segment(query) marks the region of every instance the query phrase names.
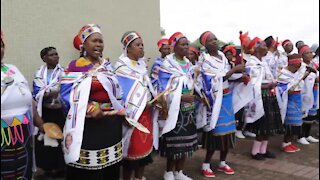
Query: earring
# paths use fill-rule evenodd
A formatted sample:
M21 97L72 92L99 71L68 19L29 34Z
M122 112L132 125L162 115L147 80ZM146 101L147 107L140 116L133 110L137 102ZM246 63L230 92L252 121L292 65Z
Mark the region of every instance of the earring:
M83 51L83 55L85 58L87 54L85 50Z

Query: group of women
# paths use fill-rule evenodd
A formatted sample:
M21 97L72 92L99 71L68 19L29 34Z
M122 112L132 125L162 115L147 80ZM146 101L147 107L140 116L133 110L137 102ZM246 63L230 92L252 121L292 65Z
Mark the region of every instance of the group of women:
M41 51L40 56L45 64L36 71L31 94L26 80L15 66L3 63L5 42L1 32L1 132L2 136L1 147L1 178L6 179L31 179L35 165L45 171L45 175L55 177L64 176L68 179L95 179L116 180L120 179L120 167L122 167L122 180L143 180L145 167L153 162L152 157L153 150L158 150L161 156L167 158L167 166L163 176L164 180L187 180L192 179L183 173L185 161L198 149L200 141L207 152L200 172L207 177L216 177L210 166L211 159L215 151L220 151L220 162L217 170L227 174L235 174L234 170L226 163L227 154L235 145L236 119L245 121L247 128L256 135L251 154L253 159L262 160L266 158L275 158L274 154L267 150L269 135L285 132L283 150L287 152L300 150L291 143L293 135L301 135L303 120L311 122L317 114L317 90L319 79L318 69L310 58L308 46L302 45L299 49L299 54L286 55L287 66L276 66L277 76L271 71L268 62L263 59L271 48L276 45L276 41L264 41L257 37L252 39L246 34L240 34L242 53L237 59L235 47L227 46L220 51L217 37L210 31L204 32L199 39L205 50L200 53L196 46L191 46L186 36L179 32L175 33L168 39L162 39L157 43L161 55L155 62L149 75L144 56L144 47L142 38L138 32L130 31L123 34L121 41L124 51L112 66L110 61L102 57L104 45L101 29L98 25L89 24L82 27L74 39L75 48L80 51L80 57L70 62L65 70L59 63L59 56L55 47L47 47ZM63 130L63 137L55 138L49 135L50 123ZM199 132L203 132L203 138L198 137ZM304 99L310 100L304 104Z

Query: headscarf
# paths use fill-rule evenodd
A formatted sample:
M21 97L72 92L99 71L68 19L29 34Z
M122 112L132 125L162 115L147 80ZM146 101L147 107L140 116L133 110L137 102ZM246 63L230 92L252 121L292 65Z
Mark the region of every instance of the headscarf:
M241 30L239 33L240 35L239 36L240 42L242 47L248 47L249 44L251 40L249 36L248 37L248 32L247 32L243 34Z
M290 43L293 43L288 39L287 39L282 42L282 46L283 48Z
M262 45L265 45L265 42L261 39L259 37L255 37L255 38L251 40L248 46L249 49L253 52L259 47Z
M177 32L175 33L169 38L169 42L170 46L174 47L178 41L182 38L186 38L181 32Z
M228 45L223 49L223 53L225 53L229 51L231 51L234 58L236 55L236 48L232 45Z
M213 33L209 31L207 31L203 33L202 34L199 39L201 44L204 46L205 46L207 39L211 33L212 35Z
M300 55L303 55L306 51L310 51L310 47L307 45L304 45L300 46L300 47L298 51Z
M81 41L78 35L77 35L74 37L73 44L76 49L80 51Z
M199 51L197 47L194 45L189 45L189 50L194 52L196 56L196 59L198 59L199 55Z
M73 40L74 46L75 48L79 50L81 50L81 48L83 45L83 44L87 38L91 35L95 33L99 33L102 34L100 28L100 26L95 24L90 24L83 26L78 33L76 37L74 37L74 42ZM80 46L79 44L80 42Z
M160 49L165 45L169 45L169 39L160 39L157 43L158 48Z
M302 61L302 56L299 54L295 54L297 53L290 55L288 57L288 65L294 64L297 63L301 63Z
M121 43L123 44L123 47L126 53L127 50L127 47L136 39L141 38L140 34L135 31L128 31L125 33L124 34L121 39Z

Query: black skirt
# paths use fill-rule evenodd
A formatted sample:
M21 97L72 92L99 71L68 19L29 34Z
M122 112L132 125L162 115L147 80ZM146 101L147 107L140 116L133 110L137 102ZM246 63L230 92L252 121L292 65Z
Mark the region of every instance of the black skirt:
M235 112L235 117L237 124L237 130L243 130L244 124L244 108L240 109L236 114Z
M41 141L37 140L38 134L35 140L35 148L36 162L37 166L41 168L46 171L53 170L64 171L65 169L65 164L61 143L62 140L58 140L59 145L57 146L59 147L44 146L44 142L43 140ZM63 129L65 122L65 118L62 109L51 109L44 107L43 106L42 113L42 119L46 122L52 122L56 123L63 131Z
M270 92L270 90L262 90L262 97L264 110L265 114L259 119L253 123L248 124L248 125L247 129L251 132L252 132L259 136L259 135L263 136L267 135L267 136L275 134L279 134L283 133L284 129L282 122L280 111L277 100L275 95Z
M153 163L152 155L150 153L149 155L141 159L135 160L128 160L124 159L122 163L123 167L127 169L134 170L140 167L147 166L149 164Z
M195 121L194 110L184 111L184 112L180 110L176 126L173 130L163 135L160 139L160 155L169 159L171 159L175 160L180 159L184 157L191 157L192 155L198 148L197 131Z
M118 163L111 166L98 170L89 170L81 169L69 166L67 168L67 173L66 180L119 180L120 178L120 164Z
M235 133L232 133L221 136L216 136L211 131L209 132L204 132L203 137L203 148L207 150L213 151L217 150L222 151L226 151L229 149L233 149L235 146Z
M96 119L86 118L85 121L82 144L81 149L86 151L95 150L99 150L107 148L112 146L122 141L122 124L125 119L124 116L119 116L108 116L104 118L100 119ZM118 180L120 172L120 162L115 162L108 166L103 167L98 169L94 168L89 169L81 164L76 166L73 165L67 166L67 173L66 171L67 180L89 179L106 180ZM80 163L79 159L76 163ZM82 156L80 153L80 158ZM84 153L85 158L87 158Z
M23 124L15 127L9 127L11 132L15 132L15 128L19 129L19 133L23 132L24 141L22 142L16 137L16 144L10 143L8 146L2 137L1 143L4 144L1 148L1 180L26 179L31 179L32 177L33 154L32 147L32 142L31 127L31 123L27 124ZM20 127L18 127L21 126L21 130Z
M317 115L308 115L307 117L303 118L303 123L306 124L311 124L315 123L318 119L318 112Z
M302 131L302 127L300 126L284 125L285 136L286 135L293 136L297 136L301 135Z

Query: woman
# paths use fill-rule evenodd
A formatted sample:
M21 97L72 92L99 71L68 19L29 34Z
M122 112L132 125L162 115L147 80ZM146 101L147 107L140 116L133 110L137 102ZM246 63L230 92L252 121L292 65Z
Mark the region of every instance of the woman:
M251 78L254 85L254 98L249 104L246 110L245 114L246 122L251 123L248 129L252 132L256 134L256 139L253 144L252 148L251 153L252 158L258 160L263 160L266 158L275 158L275 155L267 150L269 136L276 133L280 133L282 130L282 122L279 108L277 100L275 94L275 89L276 83L272 73L267 63L261 60L268 53L268 49L264 41L257 37L250 42L249 47L253 49L253 55L246 64L246 69L248 69Z
M45 64L41 66L39 70L36 71L35 76L33 83L33 96L37 102L38 112L42 117L45 122L51 122L56 123L62 130L65 122L65 119L61 104L58 100L59 88L59 81L63 68L59 64L59 56L55 47L47 47L40 51L40 56ZM54 176L52 177L60 176L64 177L65 163L63 158L63 154L61 145L61 141L54 140L52 141L56 141L56 145L45 145L48 138L50 137L46 136L44 141L43 133L39 132L37 136L37 140L35 142L35 150L37 166L45 171L45 176Z
M153 126L151 116L151 104L149 102L154 94L153 88L150 79L149 79L146 65L144 61L144 45L141 37L136 31L125 32L121 39L124 49L124 51L115 65L115 71L124 95L123 100L125 103L126 113L127 113L126 117L129 123L128 125L124 127L124 150L123 173L123 180L130 180L133 174L136 180L141 180L147 179L144 176L144 170L147 165L153 162L151 155L153 148Z
M236 48L232 45L225 45L222 49L222 51L227 59L229 64L231 65L231 67L235 66L236 56Z
M186 57L189 47L187 38L182 33L177 32L170 37L169 42L174 51L175 52L167 56L160 68L159 75L160 91L170 91L165 95L169 108L169 114L167 119L162 122L163 126L161 129L160 151L161 155L167 158L167 168L163 178L166 180L182 179L187 180L191 179L183 173L184 166L186 158L191 157L193 153L197 148L198 144L194 112L195 112L195 97L192 92L194 89L194 84L192 74L192 64Z
M222 51L227 59L229 64L231 68L235 66L236 64L236 50L234 46L232 45L224 45L226 46L222 47ZM235 113L235 116L237 124L237 130L235 134L236 137L242 139L246 138L245 137L242 132L244 125L244 121L243 114L244 108L242 108L242 109ZM235 81L234 84L236 83Z
M307 77L305 85L308 87L313 87L313 90L306 91L303 95L303 99L305 99L309 97L311 103L308 103L308 105L304 106L303 110L305 114L303 120L302 130L302 134L299 137L298 142L301 144L306 145L312 143L317 143L320 141L319 140L311 136L311 129L312 125L317 119L317 111L319 108L319 71L315 69L317 69L318 68L316 64L312 62L313 56L312 52L308 45L302 45L299 49L299 54L302 55L303 61L303 66L305 66L312 70L312 73ZM312 96L314 97L310 97L310 94L314 95Z
M282 120L284 121L285 131L284 140L282 145L282 149L284 152L293 153L301 150L291 143L294 135L300 135L301 131L302 119L303 116L302 111L302 98L301 94L303 90L304 81L310 73L305 67L301 66L302 60L302 56L298 54L293 54L288 56L288 66L282 69L278 77L277 96L278 101L280 106Z
M204 127L207 121L207 107L206 103L203 98L203 80L200 71L200 63L198 63L199 57L199 49L194 45L190 44L188 52L186 56L188 60L192 63L191 73L193 76L193 80L196 80L195 84L195 88L197 88L195 96L195 115L198 139L198 145L201 146L202 144L203 127Z
M236 137L241 138L250 137L255 138L256 136L257 135L253 133L248 131L250 124L246 124L246 122L242 122L241 124L241 118L243 119L242 121L244 121L244 111L245 108L240 109L235 115L236 119L239 120L237 127ZM239 37L241 45L241 52L239 57L238 58L244 62L242 63L246 63L251 57L253 53L253 50L249 48L249 44L251 41L250 37L248 36L248 32L244 33L241 31L238 33L240 34Z
M150 77L155 90L159 89L158 88L158 80L159 68L164 60L166 56L170 54L170 49L169 40L167 39L160 39L157 43L159 50L159 51L161 54L161 56L155 59L154 63L151 69L151 72Z
M33 157L32 146L33 136L32 136L34 125L38 126L43 133L43 121L38 114L36 108L36 104L32 99L32 95L29 89L28 84L25 78L15 66L10 64L4 64L3 61L5 46L3 35L1 30L1 133L2 138L1 143L1 179L32 179ZM33 122L32 119L32 113L33 115Z
M192 45L189 45L189 48L187 56L186 56L193 65L197 65L198 64L199 52L198 48L194 45L190 44Z
M234 114L232 98L232 92L230 92L228 79L235 73L242 73L244 70L244 65L240 64L232 68L229 65L228 61L223 53L218 50L218 38L211 32L206 30L200 37L200 42L206 49L208 53L204 53L200 56L203 60L202 69L202 73L204 81L204 86L205 92L210 102L211 107L212 107L208 113L208 123L205 128L204 144L204 148L206 148L206 155L204 163L202 165L202 174L206 177L216 177L210 166L211 158L216 150L220 150L220 163L218 169L226 174L234 174L234 170L229 167L226 163L226 158L230 148L234 148L235 140L236 124Z
M122 159L122 124L124 120L124 112L121 99L121 91L117 80L113 72L111 65L108 61L101 58L104 47L103 37L99 25L90 24L81 28L78 35L81 41L80 49L81 51L81 58L71 61L66 72L62 74L60 95L63 100L63 105L67 114L67 118L64 129L64 154L67 165L67 172L66 179L78 179L113 180L118 180L120 176L120 167L119 163Z

